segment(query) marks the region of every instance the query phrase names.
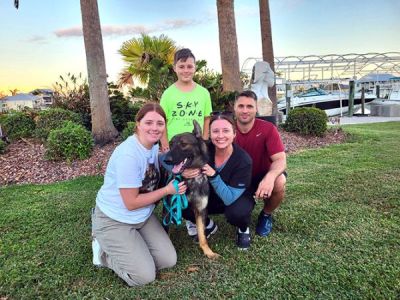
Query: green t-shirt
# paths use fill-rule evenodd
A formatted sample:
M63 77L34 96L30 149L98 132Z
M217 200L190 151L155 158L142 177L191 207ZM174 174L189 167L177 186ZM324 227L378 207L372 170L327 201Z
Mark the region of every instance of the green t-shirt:
M175 135L185 132L192 132L193 128L193 120L195 120L199 123L203 131L204 118L210 116L212 110L211 99L208 90L198 84L196 86L191 92L182 92L173 84L165 90L161 98L160 103L166 114L167 120L167 126L168 138L169 142Z

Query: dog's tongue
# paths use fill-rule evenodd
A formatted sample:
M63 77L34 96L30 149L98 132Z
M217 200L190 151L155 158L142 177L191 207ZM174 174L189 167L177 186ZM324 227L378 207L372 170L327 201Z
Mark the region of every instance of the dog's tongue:
M172 170L173 173L176 174L180 173L186 161L186 159L180 163L176 165L175 164Z

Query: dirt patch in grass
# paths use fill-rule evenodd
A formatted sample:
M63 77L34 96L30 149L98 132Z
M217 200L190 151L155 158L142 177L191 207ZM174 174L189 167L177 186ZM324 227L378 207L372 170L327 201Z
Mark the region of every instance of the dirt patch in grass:
M112 152L120 142L115 142L102 147L96 146L95 147L90 158L85 160L77 160L69 164L63 161L55 162L44 159L45 149L44 145L32 139L25 139L16 141L9 145L5 154L0 155L0 185L30 183L51 183L64 180L72 179L80 176L103 175L109 158ZM306 137L284 131L280 131L282 139L286 147L286 153L291 154L303 149L323 147L332 144L341 143L346 140L346 133L339 129L329 131L324 137Z

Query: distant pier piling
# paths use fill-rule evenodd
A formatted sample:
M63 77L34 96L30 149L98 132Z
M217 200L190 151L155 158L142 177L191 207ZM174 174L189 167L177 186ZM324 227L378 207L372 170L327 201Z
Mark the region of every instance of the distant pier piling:
M361 114L364 115L365 115L365 89L366 88L362 87L361 92Z
M291 89L291 85L287 83L286 82L286 87L285 91L286 90L285 94L286 100L286 115L288 115L290 109L291 103L291 98L292 94Z
M353 116L354 112L354 100L355 84L354 80L351 80L349 83L349 93L348 108L349 106L348 112L348 116L351 117Z
M380 86L378 85L376 85L376 98L380 99L378 98L380 98Z

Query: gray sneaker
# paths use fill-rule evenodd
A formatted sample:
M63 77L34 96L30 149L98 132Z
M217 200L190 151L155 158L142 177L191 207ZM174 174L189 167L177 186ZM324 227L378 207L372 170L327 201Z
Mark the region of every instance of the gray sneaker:
M188 220L186 220L186 226L188 234L191 237L193 237L197 235L197 229L196 224L195 224L192 222Z
M211 219L210 220L210 221L206 228L206 237L208 238L213 234L215 234L218 228L217 224ZM197 229L196 224L188 220L186 222L186 226L188 234L191 237L196 237L197 235Z

